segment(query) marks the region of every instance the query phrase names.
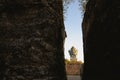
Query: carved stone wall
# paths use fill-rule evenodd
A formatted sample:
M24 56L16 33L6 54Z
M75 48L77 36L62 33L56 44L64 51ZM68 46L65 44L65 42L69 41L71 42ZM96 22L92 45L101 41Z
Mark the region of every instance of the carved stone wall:
M84 47L84 51L85 61L84 65L83 78L82 80L120 80L120 59L119 55L120 51L120 37L119 39L120 33L120 0L89 0L84 17L83 24L83 29Z
M62 0L0 0L0 80L66 80L65 66L64 63L63 45L64 37L64 31L62 7Z
M66 74L69 75L80 75L80 72L81 64L66 64Z

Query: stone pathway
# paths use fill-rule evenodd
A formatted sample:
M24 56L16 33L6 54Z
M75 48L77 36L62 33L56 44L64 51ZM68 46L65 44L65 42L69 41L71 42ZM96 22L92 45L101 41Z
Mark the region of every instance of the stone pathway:
M69 75L67 76L68 80L81 80L79 75Z

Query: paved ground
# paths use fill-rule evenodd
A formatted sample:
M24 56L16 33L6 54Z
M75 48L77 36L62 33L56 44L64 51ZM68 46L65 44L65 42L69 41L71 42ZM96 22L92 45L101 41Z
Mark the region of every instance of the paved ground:
M81 80L79 75L69 75L67 76L68 80Z

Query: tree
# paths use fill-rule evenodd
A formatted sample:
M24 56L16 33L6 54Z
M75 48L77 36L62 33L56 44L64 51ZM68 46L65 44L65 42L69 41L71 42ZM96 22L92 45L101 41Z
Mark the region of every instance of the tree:
M86 5L89 0L78 0L80 5L80 10L81 8L83 13L84 13L86 8ZM65 13L70 3L74 2L76 0L63 0L64 12Z
M81 8L83 13L84 13L86 9L86 5L89 0L79 0L80 4L80 10Z

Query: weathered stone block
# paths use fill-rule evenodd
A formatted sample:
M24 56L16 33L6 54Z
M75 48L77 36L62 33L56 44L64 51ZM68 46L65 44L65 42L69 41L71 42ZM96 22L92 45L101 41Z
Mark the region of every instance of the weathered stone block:
M62 33L63 32L64 32L63 18L62 9L62 0L12 0L0 0L0 80L50 80L66 80L65 71L64 59L63 48L63 43L64 39Z

